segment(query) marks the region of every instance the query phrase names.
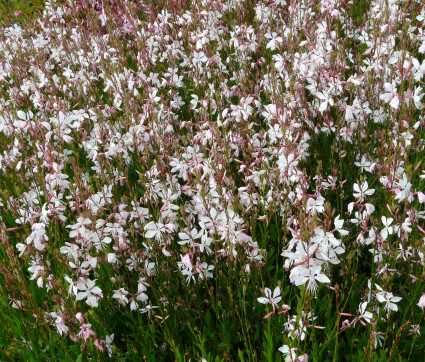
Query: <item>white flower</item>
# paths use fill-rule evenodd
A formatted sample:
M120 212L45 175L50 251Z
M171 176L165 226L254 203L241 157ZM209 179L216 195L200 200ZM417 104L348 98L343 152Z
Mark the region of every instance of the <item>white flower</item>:
M113 349L113 343L112 345L114 338L114 334L109 335L111 336L107 335L106 335L105 339L106 347L107 348L109 357L112 357Z
M284 325L285 329L288 333L288 337L293 338L297 338L302 341L306 338L307 326L309 321L311 322L317 319L317 317L314 317L311 312L306 313L302 310L300 318L296 315L292 316ZM298 323L296 322L298 318Z
M304 284L308 281L307 290L315 294L317 290L317 285L316 280L322 283L330 283L330 279L324 274L321 274L321 266L314 266L310 268L298 267L298 275L295 279L295 285L300 286Z
M384 337L384 333L382 332L372 332L372 335L374 339L374 348L376 349L378 345L381 347L382 347L383 343L382 343L385 339Z
M422 309L425 309L425 294L423 294L420 299L417 305Z
M153 306L150 304L149 304L144 307L145 308L139 309L140 314L141 313L146 313L150 316L154 309L160 308L157 306Z
M289 362L296 361L296 352L297 348L291 348L287 345L284 345L278 349L280 352L286 355L285 360L285 362Z
M421 87L415 87L415 90L413 98L415 106L417 109L421 109L422 105L422 98L425 94L423 93L419 93L423 90L422 89Z
M406 173L403 173L403 179L401 179L397 182L394 184L398 186L398 190L396 190L396 195L395 199L399 199L397 200L402 201L406 198L410 203L413 199L413 195L410 189L412 185L407 179Z
M367 171L367 172L371 172L371 169L372 163L366 160L365 156L363 155L360 162L354 162L355 165L359 167L360 167L360 172Z
M387 218L384 216L383 215L381 219L385 229L381 230L380 234L383 239L386 240L388 236L389 235L393 234L393 227L389 225L391 225L393 221L393 218Z
M278 304L282 298L281 299L280 293L281 295L281 290L279 286L277 286L274 290L272 295L271 289L267 288L264 289L264 293L265 297L261 297L257 298L258 302L265 304L271 303L274 310L277 306L277 302Z
M353 189L355 191L353 194L354 197L358 199L363 199L365 195L369 195L368 196L372 195L375 191L375 189L372 189L368 190L368 185L367 180L360 185L360 186L356 183L354 184Z
M381 291L376 294L376 297L380 303L386 303L385 308L385 310L390 311L388 310L398 311L398 307L395 303L399 302L403 298L394 296L393 294L389 292Z
M348 235L349 232L346 230L342 229L342 228L344 225L344 220L342 219L340 219L340 215L339 215L335 218L334 222L336 231L337 231L343 236Z
M367 304L369 303L365 302L359 305L359 310L360 318L363 318L367 323L371 323L370 322L373 317L373 314L367 311L366 312Z
M29 123L29 122L33 117L34 116L32 112L30 111L27 112L29 113L26 113L20 110L20 111L17 112L17 116L22 120L18 120L13 122L13 126L17 128L25 128Z
M113 298L117 299L119 303L120 304L124 306L129 303L127 296L129 293L123 288L121 288L117 290L114 290L114 293L112 297Z
M332 190L335 190L336 188L336 184L337 178L332 176L328 176L326 180L322 182L322 186L327 190L330 188L332 188Z
M103 298L102 290L98 287L95 286L95 281L93 281L89 279L87 279L87 280L78 284L78 290L82 291L77 293L76 300L78 301L87 298L86 303L91 306L93 307L97 307L98 305L98 299Z
M335 238L334 234L330 232L326 232L320 228L316 228L315 231L315 236L310 240L314 243L321 244L326 244L330 243L334 246L338 246L341 242L339 240Z
M205 63L208 59L205 54L205 53L201 51L202 52L197 52L195 51L193 55L193 57L192 61L195 66L202 66L202 63Z
M22 309L24 306L23 302L20 301L15 299L11 299L12 304L12 308L18 309Z
M56 319L54 323L56 327L59 334L61 335L64 333L66 335L69 329L70 328L65 325L65 319L53 312L52 315L52 316L56 317Z
M364 209L363 213L360 213L356 211L353 219L350 219L350 223L351 222L355 224L358 224L366 220L369 215L366 209L365 211Z
M391 83L385 83L384 86L387 93L380 95L380 99L384 101L385 103L389 103L392 108L397 109L398 109L400 101L399 99L399 95L397 93L397 88L395 83L394 81Z
M322 102L320 105L319 110L322 114L328 107L328 105L333 106L334 104L334 102L332 98L327 91L324 90L323 92L318 92L314 94L323 101Z
M184 232L178 234L181 241L178 242L178 244L183 245L187 244L190 240L193 243L194 240L200 238L202 234L201 232L198 232L196 228L193 228L190 233L188 231L184 230L183 229Z
M145 237L148 238L155 238L159 242L162 238L162 232L165 231L164 224L151 221L151 222L145 225L144 229L146 232Z
M32 227L32 232L27 238L25 242L29 245L29 244L33 243L34 246L37 250L42 251L44 250L45 246L44 242L49 240L47 239L49 239L46 234L45 227L46 226L42 223L34 223Z
M273 51L276 49L277 45L277 43L282 43L283 40L282 37L277 36L277 34L278 33L274 32L271 34L267 33L266 35L265 33L265 37L270 40L267 45L266 48L268 49L270 48L272 52Z

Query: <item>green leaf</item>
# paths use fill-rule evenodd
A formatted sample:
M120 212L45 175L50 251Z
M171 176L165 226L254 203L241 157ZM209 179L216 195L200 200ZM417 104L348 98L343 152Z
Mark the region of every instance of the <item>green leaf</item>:
M245 362L245 359L242 351L238 348L238 355L241 362Z

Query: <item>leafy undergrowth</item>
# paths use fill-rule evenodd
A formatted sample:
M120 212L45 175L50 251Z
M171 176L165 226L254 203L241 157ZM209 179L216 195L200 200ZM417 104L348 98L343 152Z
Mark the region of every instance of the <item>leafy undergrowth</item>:
M62 1L1 3L0 58L0 353L2 360L49 360L308 361L421 360L425 349L423 315L425 307L424 266L425 203L423 80L425 69L425 9L420 1L244 1L240 0L164 1Z

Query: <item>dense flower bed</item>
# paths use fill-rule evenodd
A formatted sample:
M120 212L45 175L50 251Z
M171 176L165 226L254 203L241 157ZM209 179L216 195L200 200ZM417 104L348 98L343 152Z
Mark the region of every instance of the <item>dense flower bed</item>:
M276 360L294 361L365 358L420 358L425 342L420 339L425 303L424 270L424 142L423 79L425 71L425 9L420 1L277 0L273 1L212 0L186 1L75 1L47 2L40 19L0 28L0 233L1 340L4 357L13 358L190 360Z

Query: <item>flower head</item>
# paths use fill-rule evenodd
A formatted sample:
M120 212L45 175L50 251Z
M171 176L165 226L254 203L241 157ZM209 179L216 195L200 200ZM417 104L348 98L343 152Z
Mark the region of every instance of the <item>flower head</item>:
M281 299L280 293L281 295L281 290L279 286L277 286L274 290L272 295L271 289L267 288L264 289L264 293L265 297L261 297L257 298L258 302L265 304L271 303L273 307L273 310L277 308L277 303L279 303L282 298Z

